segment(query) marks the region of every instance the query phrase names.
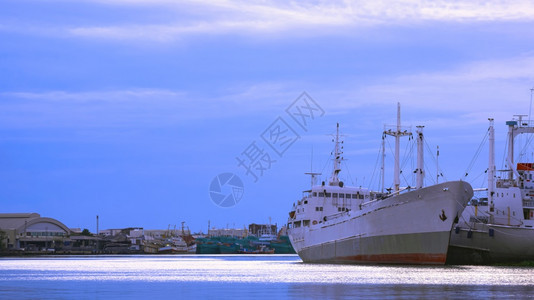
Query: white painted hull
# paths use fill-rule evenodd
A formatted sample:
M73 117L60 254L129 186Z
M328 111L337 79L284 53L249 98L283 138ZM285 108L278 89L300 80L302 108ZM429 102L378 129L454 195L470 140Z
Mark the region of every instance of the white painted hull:
M468 183L460 181L452 181L412 191L364 205L361 210L354 210L346 212L319 224L287 229L292 245L304 262L339 263L388 263L445 264L451 229L456 216L460 215L473 194L473 190ZM446 218L440 218L443 212Z

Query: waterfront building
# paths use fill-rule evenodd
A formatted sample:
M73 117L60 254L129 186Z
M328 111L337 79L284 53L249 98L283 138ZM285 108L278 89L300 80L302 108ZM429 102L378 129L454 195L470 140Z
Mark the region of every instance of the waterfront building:
M265 224L257 224L253 223L249 225L249 233L252 235L259 237L263 235L276 235L277 231L277 225Z
M0 215L0 230L4 232L4 238L1 244L8 249L21 249L42 250L53 249L59 244L63 244L70 234L70 229L61 222L52 218L42 217L37 213L4 213Z
M228 237L244 237L248 236L248 232L245 228L241 229L229 228L224 229L226 228L219 229L215 228L212 228L208 230L208 236L211 237L221 237L219 236Z

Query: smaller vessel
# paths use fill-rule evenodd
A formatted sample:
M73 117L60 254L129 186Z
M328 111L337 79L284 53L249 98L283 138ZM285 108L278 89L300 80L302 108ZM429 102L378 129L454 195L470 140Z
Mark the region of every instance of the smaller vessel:
M269 248L273 249L275 254L294 254L296 253L291 244L288 236L286 235L281 235L278 239L270 241Z
M197 238L196 241L196 254L220 254L219 243L218 241L214 241L208 238Z
M219 253L222 254L235 254L239 253L240 248L241 248L239 244L235 243L220 243L219 246Z
M240 254L273 254L275 253L275 249L270 249L269 247L262 245L260 246L252 249L250 248L245 248L239 251Z
M165 244L162 248L161 246L158 250L158 253L163 254L173 254L184 253L188 253L188 247L186 243L182 238L178 236L179 237L172 237L165 240Z
M507 122L508 130L506 169L497 171L495 167L495 147L494 120L489 118L490 124L488 131L489 148L488 189L479 189L487 194L471 201L462 214L458 224L452 229L449 253L446 263L453 264L479 264L517 262L528 260L534 260L534 162L516 162L514 158L515 140L518 135L525 134L534 134L534 127L531 121L523 120L523 114L512 120ZM526 147L533 137L528 138ZM525 150L529 147L517 148ZM497 172L504 176L497 176Z

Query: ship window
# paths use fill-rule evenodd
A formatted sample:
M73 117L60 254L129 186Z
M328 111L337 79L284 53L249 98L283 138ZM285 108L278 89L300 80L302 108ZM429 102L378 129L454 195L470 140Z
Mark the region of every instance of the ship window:
M359 199L364 199L364 195L359 195Z
M515 216L515 211L513 211L513 216Z
M342 193L340 193L339 196L339 198L345 198L345 195Z
M331 197L331 193L326 193L325 196L327 197Z
M320 211L323 211L323 207L320 207Z
M341 211L341 207L338 207L338 212Z
M308 201L306 200L305 199L304 204L308 204Z
M333 198L337 198L338 197L338 193L333 193L332 196L333 194Z
M309 226L310 224L310 220L303 220L303 226Z
M324 193L323 192L319 192L319 197L324 197Z
M313 192L313 197L316 197L317 196L317 192Z

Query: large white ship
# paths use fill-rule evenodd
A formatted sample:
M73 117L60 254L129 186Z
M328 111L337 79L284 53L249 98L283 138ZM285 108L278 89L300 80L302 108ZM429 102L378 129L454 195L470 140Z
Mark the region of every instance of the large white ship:
M527 151L534 135L534 125L529 121L523 120L522 116L517 116L517 118L507 122L508 130L506 165L504 170L497 171L495 167L494 146L495 142L493 120L491 118L488 132L489 148L488 189L481 189L487 194L470 202L451 234L451 245L448 263L460 264L519 262L525 260L534 260L534 162L515 162L514 157L514 149L522 150L519 157L525 159ZM530 134L525 143L522 147L517 147L515 139L522 134ZM500 172L503 176L498 176L496 172Z
M473 195L473 191L469 183L461 181L446 182L423 188L424 165L423 158L423 138L422 127L418 127L417 136L417 183L415 188L401 188L399 174L399 138L412 134L400 126L400 105L398 105L397 118L397 125L394 129L386 130L383 134L395 136L395 159L394 190L386 193L373 191L365 188L345 186L338 176L340 171L341 155L339 136L339 124L336 132L333 170L329 181L318 185L313 185L293 207L288 220L288 234L294 248L304 262L331 263L392 263L415 264L445 264L452 226ZM318 173L308 173L313 177Z

